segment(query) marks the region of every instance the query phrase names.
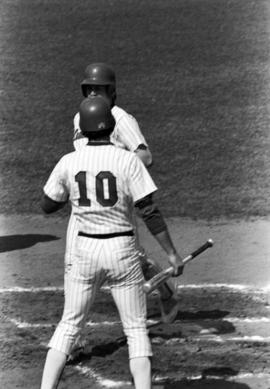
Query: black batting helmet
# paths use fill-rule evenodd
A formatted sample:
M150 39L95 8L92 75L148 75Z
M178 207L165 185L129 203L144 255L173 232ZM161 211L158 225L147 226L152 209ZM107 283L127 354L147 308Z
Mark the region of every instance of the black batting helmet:
M108 65L105 63L92 63L87 66L85 70L85 78L82 82L81 84L82 92L85 97L87 97L86 86L89 85L105 85L112 86L115 91L116 81L116 79L114 70Z
M99 96L95 96L93 97L89 97L83 100L80 105L79 109L80 119L80 128L83 134L87 137L95 138L103 136L108 135L113 131L115 124L115 120L111 112L111 109L107 102L103 97Z

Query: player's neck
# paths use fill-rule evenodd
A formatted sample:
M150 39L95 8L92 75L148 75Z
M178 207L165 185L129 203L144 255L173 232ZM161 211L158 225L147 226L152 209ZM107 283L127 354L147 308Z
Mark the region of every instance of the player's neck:
M88 145L96 145L94 144L98 145L111 144L110 140L110 136L103 136L105 137L101 137L97 139L89 139L88 141Z

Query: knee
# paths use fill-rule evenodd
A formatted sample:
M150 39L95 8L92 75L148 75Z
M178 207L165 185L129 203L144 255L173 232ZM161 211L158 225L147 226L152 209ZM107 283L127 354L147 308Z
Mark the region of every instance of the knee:
M132 359L136 359L142 357L147 357L152 356L152 352L151 343L149 338L147 329L145 328L127 329L126 327L125 331L127 338L128 347L129 353L129 358Z

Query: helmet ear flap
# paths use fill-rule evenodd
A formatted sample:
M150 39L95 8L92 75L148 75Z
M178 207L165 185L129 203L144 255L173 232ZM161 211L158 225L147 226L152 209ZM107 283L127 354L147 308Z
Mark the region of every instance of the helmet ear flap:
M115 104L117 96L116 91L115 91L112 96L112 106L111 104L112 108Z
M112 102L111 104L112 108L115 104L115 102L117 97L115 85L108 85L108 93L107 91L109 98L110 96L110 98Z
M83 96L86 97L87 97L87 84L81 84L81 88Z

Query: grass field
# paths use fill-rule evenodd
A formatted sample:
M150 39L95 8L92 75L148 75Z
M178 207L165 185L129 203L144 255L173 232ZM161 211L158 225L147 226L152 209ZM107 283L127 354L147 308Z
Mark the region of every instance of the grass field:
M157 200L166 216L185 216L199 218L264 216L270 214L270 138L269 134L270 114L269 30L270 8L268 0L116 0L58 0L14 1L4 0L0 3L1 25L1 139L0 167L1 171L0 213L40 213L39 201L43 185L50 171L61 155L72 150L72 119L81 100L80 85L86 64L96 61L105 61L114 66L118 77L118 104L136 117L153 153L155 163L150 172L160 188Z

